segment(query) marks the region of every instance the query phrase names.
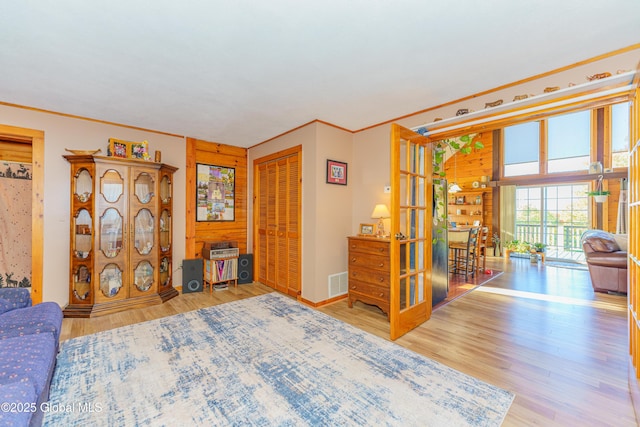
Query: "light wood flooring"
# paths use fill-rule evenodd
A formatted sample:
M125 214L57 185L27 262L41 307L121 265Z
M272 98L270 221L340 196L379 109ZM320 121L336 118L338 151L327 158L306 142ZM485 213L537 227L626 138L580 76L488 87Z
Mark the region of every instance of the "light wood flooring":
M487 382L514 392L516 397L505 420L504 426L612 426L621 427L637 425L628 389L628 351L626 297L592 292L587 271L530 264L526 259L504 260L497 258L489 261L488 265L506 272L481 287L435 310L430 320L413 331L398 339L396 343ZM222 292L182 294L162 305L90 319L64 319L61 340L270 292L271 288L258 284L240 286ZM351 310L344 299L319 310L388 340L389 328L385 315L377 308L357 302Z

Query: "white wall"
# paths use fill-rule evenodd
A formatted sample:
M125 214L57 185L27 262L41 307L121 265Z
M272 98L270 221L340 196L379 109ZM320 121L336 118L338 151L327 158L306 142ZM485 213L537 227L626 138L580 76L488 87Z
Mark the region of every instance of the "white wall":
M0 105L0 124L44 131L44 226L43 301L54 301L64 307L68 302L69 292L69 283L70 171L70 165L62 156L69 153L64 149L102 149L102 155L106 155L109 137L132 141L148 140L151 154L156 150L161 150L163 161L179 168L175 175L173 184L174 196L174 221L173 240L174 270L179 266L185 252L185 171L186 167L184 138L165 135L52 114ZM182 284L181 269L174 272L174 284Z
M346 236L350 234L351 200L354 186L350 183L352 142L351 133L317 122L310 124L248 150L249 188L248 200L253 200L253 164L254 160L298 145L302 146L302 242L301 266L302 297L308 301L317 302L327 299L328 295L327 275L347 270ZM348 186L326 184L326 159L348 162ZM253 216L253 205L251 204L248 211L249 248L253 248L253 228L251 220Z

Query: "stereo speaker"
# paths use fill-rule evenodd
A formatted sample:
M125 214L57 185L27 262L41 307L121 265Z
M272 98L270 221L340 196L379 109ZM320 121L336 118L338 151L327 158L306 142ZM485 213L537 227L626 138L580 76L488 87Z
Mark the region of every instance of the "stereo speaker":
M182 261L183 273L182 293L203 292L203 259L186 259Z
M247 284L253 282L253 254L240 254L238 262L238 284Z

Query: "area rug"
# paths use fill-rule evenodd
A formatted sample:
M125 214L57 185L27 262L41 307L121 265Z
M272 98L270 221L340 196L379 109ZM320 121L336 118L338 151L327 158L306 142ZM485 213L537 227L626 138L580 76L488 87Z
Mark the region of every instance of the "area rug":
M62 342L50 394L51 409L45 416L45 426L91 425L96 426L224 425L253 426L359 426L363 425L424 426L500 426L514 398L513 394L455 370L305 306L283 295L272 293L73 339Z

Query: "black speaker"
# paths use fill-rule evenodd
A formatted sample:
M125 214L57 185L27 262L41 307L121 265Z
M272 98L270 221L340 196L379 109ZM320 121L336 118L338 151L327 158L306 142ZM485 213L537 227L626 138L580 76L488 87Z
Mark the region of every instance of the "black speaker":
M182 261L183 273L182 293L203 292L203 259L186 259Z
M238 262L238 284L247 284L253 282L253 254L240 254Z

